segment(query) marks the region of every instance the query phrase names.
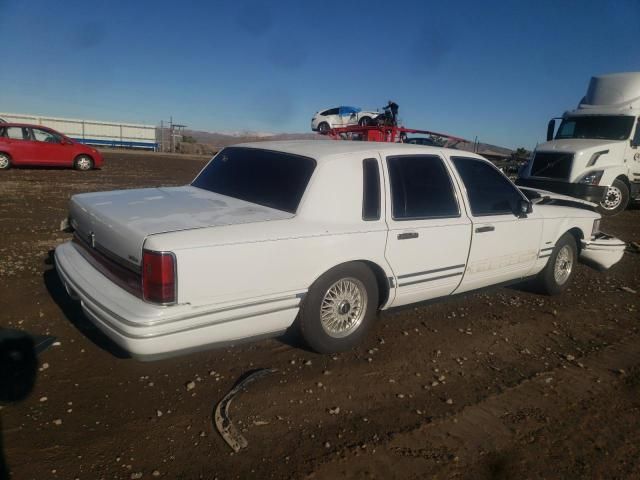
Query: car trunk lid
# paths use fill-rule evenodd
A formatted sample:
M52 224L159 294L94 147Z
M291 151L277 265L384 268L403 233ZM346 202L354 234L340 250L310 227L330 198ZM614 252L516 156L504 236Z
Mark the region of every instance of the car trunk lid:
M147 236L155 234L200 228L247 223L261 222L291 218L293 214L222 195L191 186L182 187L154 188L89 193L72 196L70 207L70 220L78 238L86 243L88 247L94 248L118 262L134 269L139 268L143 244Z

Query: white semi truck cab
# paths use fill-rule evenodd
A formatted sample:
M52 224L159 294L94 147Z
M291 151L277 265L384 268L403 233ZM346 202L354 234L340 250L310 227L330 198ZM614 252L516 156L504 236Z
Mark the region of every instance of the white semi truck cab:
M537 146L530 160L522 170L516 184L569 195L597 203L602 214L607 215L617 214L626 208L630 201L640 198L640 72L601 75L592 77L586 95L575 110L565 112L562 117L553 119L548 123L547 142ZM556 133L556 122L558 118L562 121Z

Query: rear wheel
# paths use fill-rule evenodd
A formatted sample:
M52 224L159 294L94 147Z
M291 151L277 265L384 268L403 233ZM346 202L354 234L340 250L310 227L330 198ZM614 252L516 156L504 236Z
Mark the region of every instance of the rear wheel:
M333 353L348 350L360 343L371 326L375 318L378 302L378 286L373 272L363 263L354 262L335 267L318 278L311 287L301 307L299 319L302 336L308 345L314 350L321 353Z
M11 165L11 160L8 154L2 153L0 153L0 169L9 169Z
M627 186L621 179L615 179L610 187L609 186L604 199L600 204L599 209L601 214L609 216L615 215L626 209L629 202L630 196L629 188Z
M318 129L319 133L323 134L327 134L329 132L330 128L328 123L327 122L323 122L319 124Z
M74 169L82 171L87 171L92 169L94 164L92 158L87 155L80 155L75 159L74 164Z
M359 121L359 125L362 126L368 126L370 123L372 118L364 116L366 117L362 117Z
M543 292L552 295L557 295L564 291L569 285L575 273L575 269L577 262L577 247L575 239L570 233L565 233L558 241L544 269L538 274L537 281L538 285Z

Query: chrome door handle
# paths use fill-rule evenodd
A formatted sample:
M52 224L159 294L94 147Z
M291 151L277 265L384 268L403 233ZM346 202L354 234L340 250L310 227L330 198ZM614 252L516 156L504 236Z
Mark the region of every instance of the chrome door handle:
M492 231L496 230L494 226L484 226L482 227L478 227L475 229L475 233L483 233Z
M397 239L399 240L403 240L408 239L418 238L419 236L418 232L405 232L397 235Z

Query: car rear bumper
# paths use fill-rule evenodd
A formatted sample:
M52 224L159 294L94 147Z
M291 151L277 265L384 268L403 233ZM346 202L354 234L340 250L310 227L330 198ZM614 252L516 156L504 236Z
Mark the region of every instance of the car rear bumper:
M272 335L286 330L294 321L304 292L288 294L273 298L255 299L241 303L211 305L196 307L186 304L165 307L148 303L130 294L109 280L88 263L70 241L57 247L55 251L55 265L60 278L70 296L79 301L86 316L114 342L133 356L142 360L152 360L209 347L213 345L225 345L249 338Z
M541 190L545 190L556 193L571 196L595 203L600 203L603 199L607 190L607 186L590 185L553 180L529 178L520 177L516 181L516 185L520 186L533 188Z
M581 240L580 260L598 270L606 270L620 261L625 251L626 245L622 240L602 233L600 233L589 241Z

